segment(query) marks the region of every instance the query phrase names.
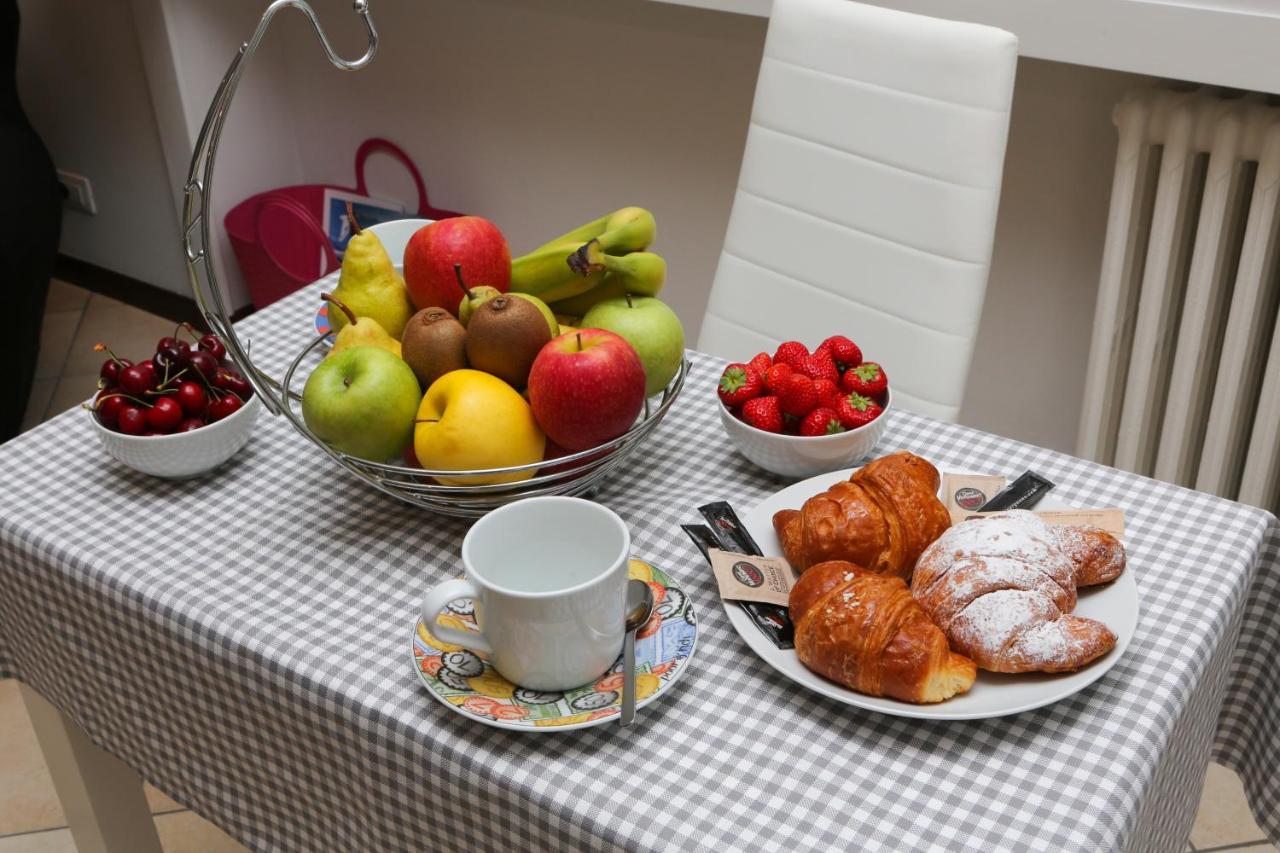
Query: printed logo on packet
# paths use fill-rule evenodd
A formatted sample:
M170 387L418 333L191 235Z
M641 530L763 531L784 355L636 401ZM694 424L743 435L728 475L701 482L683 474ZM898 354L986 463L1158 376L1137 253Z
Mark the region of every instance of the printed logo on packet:
M966 510L975 510L987 502L987 496L979 489L972 487L962 487L955 492L954 496L954 500L957 506Z
M732 572L734 576L738 581L746 586L753 588L757 588L763 585L764 581L764 575L758 567L747 561L738 561L732 567Z

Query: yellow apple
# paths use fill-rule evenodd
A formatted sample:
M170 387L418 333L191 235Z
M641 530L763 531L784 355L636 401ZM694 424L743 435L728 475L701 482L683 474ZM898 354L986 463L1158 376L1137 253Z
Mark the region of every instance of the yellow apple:
M514 466L542 461L545 438L524 398L508 384L489 374L476 370L462 369L452 371L439 378L429 387L419 407L414 434L414 451L424 469L460 471ZM525 472L501 475L436 478L446 485L474 485L518 482L533 477L535 469Z

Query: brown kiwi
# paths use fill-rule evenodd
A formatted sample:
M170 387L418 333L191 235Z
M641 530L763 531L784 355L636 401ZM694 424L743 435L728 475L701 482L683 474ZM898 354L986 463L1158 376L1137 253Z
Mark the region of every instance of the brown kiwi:
M551 338L548 324L540 311L529 301L504 294L491 298L474 310L467 327L466 352L470 366L499 377L517 389L525 388L532 364L541 349Z
M431 307L417 312L407 322L401 340L402 359L411 367L425 391L437 379L446 373L467 367L466 346L467 331L449 311L439 307Z

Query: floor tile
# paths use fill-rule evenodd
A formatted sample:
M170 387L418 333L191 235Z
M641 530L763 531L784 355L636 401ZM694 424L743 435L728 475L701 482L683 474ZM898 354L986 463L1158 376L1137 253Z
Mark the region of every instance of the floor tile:
M56 378L62 371L82 316L79 310L46 312L43 318L35 378Z
M1199 809L1191 834L1191 843L1200 850L1225 845L1260 841L1266 837L1257 826L1249 809L1240 780L1234 772L1218 764L1211 763L1208 769Z
M147 783L144 787L150 810L154 813L178 811L185 809L183 806L177 803L161 792Z
M57 379L38 379L33 382L23 420L22 427L24 431L37 425L45 419L45 414L57 383Z
M59 379L51 395L45 414L46 419L54 416L72 407L84 402L95 394L97 387L98 373L84 375L65 375Z
M94 293L85 308L79 328L72 342L63 374L97 373L104 356L93 350L94 343L103 342L120 357L137 361L149 356L153 352L157 339L173 334L175 325L172 321Z
M0 838L0 853L78 853L69 829L62 828L56 830L9 836Z
M0 754L5 757L0 763L0 836L19 832L63 826L65 818L39 748L22 700L17 680L0 680ZM7 848L0 844L0 852L19 848Z
M189 810L173 814L160 815L155 818L158 832L165 853L245 853L245 848L207 821Z
M78 311L84 308L91 296L91 292L85 289L57 279L51 279L45 309L46 313L61 311Z

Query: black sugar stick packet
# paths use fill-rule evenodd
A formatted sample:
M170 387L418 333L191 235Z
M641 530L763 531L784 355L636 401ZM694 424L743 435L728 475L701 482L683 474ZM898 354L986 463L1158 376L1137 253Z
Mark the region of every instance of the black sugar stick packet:
M1056 485L1044 477L1028 470L978 508L979 512L1019 509L1030 510Z
M727 502L715 502L698 508L710 526L698 525L681 525L709 563L708 548L719 548L727 551L757 556L763 556L758 545L742 525L735 512ZM737 602L748 614L759 629L780 649L794 649L794 628L787 608L777 605L753 602Z

